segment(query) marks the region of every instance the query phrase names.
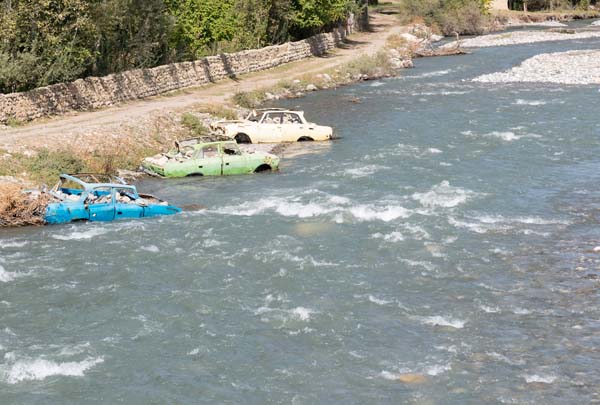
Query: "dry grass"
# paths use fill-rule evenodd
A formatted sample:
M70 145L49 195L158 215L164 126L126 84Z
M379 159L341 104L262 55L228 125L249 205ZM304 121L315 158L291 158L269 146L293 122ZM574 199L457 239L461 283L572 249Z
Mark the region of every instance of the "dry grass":
M34 225L44 225L44 216L46 208L49 202L49 197L43 193L38 196L28 195L24 193L20 185L12 184L6 184L2 183L0 186L0 227Z

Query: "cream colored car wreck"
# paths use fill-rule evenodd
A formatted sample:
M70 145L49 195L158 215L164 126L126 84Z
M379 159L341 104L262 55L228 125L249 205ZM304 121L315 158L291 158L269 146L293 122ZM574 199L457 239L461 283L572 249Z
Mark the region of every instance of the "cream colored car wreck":
M261 110L253 110L245 120L229 121L220 121L216 122L211 125L212 129L239 143L272 143L289 142L312 141L323 141L333 139L333 129L328 126L322 126L312 123L307 122L302 111L296 111L281 109L263 109Z

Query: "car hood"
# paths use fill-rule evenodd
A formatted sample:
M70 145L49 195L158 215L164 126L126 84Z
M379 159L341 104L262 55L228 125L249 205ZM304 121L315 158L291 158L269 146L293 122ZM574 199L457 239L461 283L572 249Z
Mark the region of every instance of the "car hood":
M233 124L243 124L247 122L248 121L240 120L218 120L220 121L212 122L210 125L211 128L219 127L221 126Z

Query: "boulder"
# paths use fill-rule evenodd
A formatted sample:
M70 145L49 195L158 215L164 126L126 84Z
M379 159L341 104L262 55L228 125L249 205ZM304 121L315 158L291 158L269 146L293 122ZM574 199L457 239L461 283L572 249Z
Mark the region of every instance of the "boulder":
M408 33L404 33L400 35L400 36L408 42L413 42L411 43L417 42L421 42L421 39L420 39L414 35Z

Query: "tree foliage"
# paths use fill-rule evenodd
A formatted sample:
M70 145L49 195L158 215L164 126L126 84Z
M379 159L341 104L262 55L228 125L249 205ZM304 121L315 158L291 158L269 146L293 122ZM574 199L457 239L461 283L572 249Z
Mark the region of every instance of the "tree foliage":
M338 23L363 0L0 0L0 92L4 93L25 90L54 83L68 81L89 75L102 75L133 68L151 67L160 64L194 59L205 55L251 48L298 39L326 30Z

